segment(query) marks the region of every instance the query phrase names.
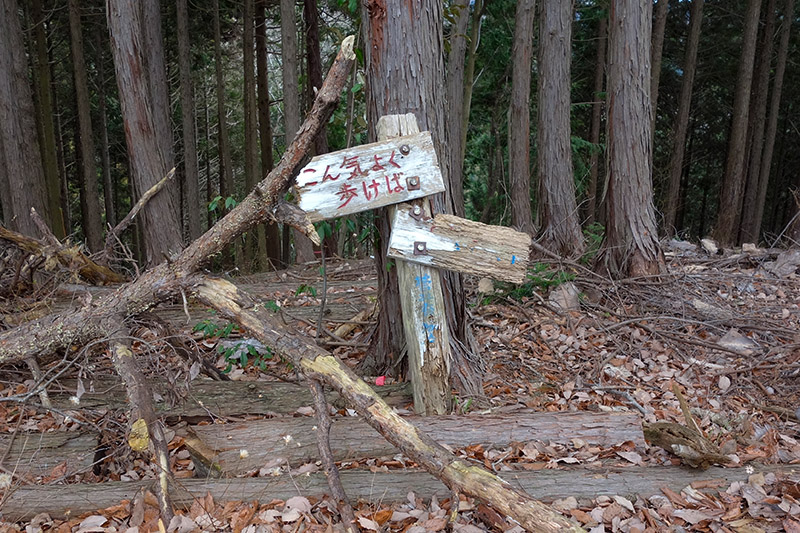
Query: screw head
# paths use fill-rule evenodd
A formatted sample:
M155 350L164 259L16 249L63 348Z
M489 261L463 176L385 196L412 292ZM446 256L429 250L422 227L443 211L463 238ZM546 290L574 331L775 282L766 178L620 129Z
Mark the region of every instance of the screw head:
M409 154L410 153L410 149L409 145L405 144L400 146L400 151L404 156Z

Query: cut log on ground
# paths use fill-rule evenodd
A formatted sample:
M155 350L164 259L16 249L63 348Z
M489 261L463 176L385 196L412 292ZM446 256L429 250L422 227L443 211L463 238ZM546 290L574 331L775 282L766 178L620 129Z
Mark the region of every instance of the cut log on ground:
M191 383L184 399L173 405L166 401L156 403L156 408L160 415L171 421L178 418L193 420L213 418L225 418L246 415L273 415L292 414L302 407L311 407L313 403L306 384L254 381L256 382L195 380ZM118 380L110 379L92 380L84 379L83 385L87 391L81 396L78 408L83 409L120 409L127 408L124 385ZM399 383L373 388L391 406L401 408L412 402L409 383ZM55 408L73 410L77 407L70 399L77 392L77 380L62 380L61 385L50 389L51 400ZM174 391L166 381L156 381L150 384L153 391L163 398L170 398ZM326 390L326 397L329 403L339 408L345 407L345 402L337 392Z
M637 496L644 498L660 493L663 487L677 492L693 483L702 482L705 487L712 485L722 491L734 482L747 482L750 475L745 468L712 468L702 471L677 467L630 467L617 468L579 468L562 470L520 471L502 472L502 477L539 500L548 502L571 496L583 504L601 495L626 497L634 501ZM72 517L106 508L134 498L139 491L155 489L156 480L131 482L110 482L99 484L21 486L8 495L0 511L5 521L29 520L38 513L45 512L54 518ZM210 479L186 479L173 488L172 499L177 509L188 509L195 500L202 501L208 492L217 503L236 501L268 503L275 499L284 500L297 495L318 496L330 493L324 473L315 473L310 475L261 478ZM406 501L409 491L422 499L450 497L450 491L434 477L424 472L401 472L375 473L363 471L344 471L340 474L344 488L353 500L384 504ZM799 471L788 465L752 465L756 474L798 475Z
M62 477L90 471L94 465L96 452L99 442L99 435L94 433L63 432L45 433L25 433L21 432L11 436L0 436L0 453L3 457L2 470L30 483L39 477L52 481Z
M645 445L639 415L632 413L545 413L517 412L513 414L496 415L408 417L404 419L438 442L456 449L478 444L500 448L515 442L525 443L534 440L548 442L567 443L576 438L588 443L606 447L630 441L641 447ZM268 463L299 465L305 462L313 462L319 459L315 434L315 420L311 418L282 418L270 420L218 425L193 426L186 430L205 445L201 448L206 452L194 452L193 457L205 464L216 464L223 475L237 475L257 470ZM354 418L336 418L331 428L330 443L336 461L395 455L398 451L364 421ZM242 457L242 449L248 450L247 457ZM214 455L198 457L197 453Z

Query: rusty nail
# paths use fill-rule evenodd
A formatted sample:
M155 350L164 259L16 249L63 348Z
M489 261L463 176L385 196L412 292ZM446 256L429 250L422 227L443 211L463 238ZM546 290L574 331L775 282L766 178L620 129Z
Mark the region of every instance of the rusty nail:
M417 176L412 176L407 178L407 188L409 191L420 190L421 186L420 185L420 178Z
M422 221L424 218L425 213L419 205L414 205L409 214L413 219L420 221Z
M415 241L413 248L413 255L427 255L427 243L424 241Z
M409 145L405 144L400 146L400 151L404 156L409 154L410 153L410 149Z

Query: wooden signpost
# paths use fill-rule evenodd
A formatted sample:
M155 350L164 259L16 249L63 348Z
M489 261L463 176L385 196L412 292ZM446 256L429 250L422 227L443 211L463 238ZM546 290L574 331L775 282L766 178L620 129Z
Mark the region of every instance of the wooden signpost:
M396 264L415 409L420 414L444 414L450 408L450 340L439 269L443 268L517 283L524 282L531 240L528 235L503 227L485 225L450 215L432 215L427 197L445 190L430 132L419 132L414 114L382 116L377 125L379 142L315 157L300 171L296 183L300 207L313 222L391 205L393 222L388 255L396 259Z

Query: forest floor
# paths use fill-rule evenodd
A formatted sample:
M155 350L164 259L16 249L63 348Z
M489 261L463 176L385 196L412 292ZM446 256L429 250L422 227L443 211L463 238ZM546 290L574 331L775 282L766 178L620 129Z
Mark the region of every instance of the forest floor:
M800 462L800 282L795 255L763 250L715 255L676 246L668 251L669 275L658 278L614 282L575 265L536 262L529 282L522 287L490 286L467 276L470 318L485 368L484 396L476 398L453 397L455 413L493 413L585 411L639 413L644 423L669 422L686 425L675 389L686 399L703 433L726 457L730 468L748 469L744 481L695 483L646 497L608 494L591 498L561 497L547 501L592 532L611 531L781 531L800 532L800 473L792 467ZM151 372L178 384L196 379L200 369L174 350L174 337L207 356L237 381L294 380L294 371L279 359L249 354L245 368L236 347L245 339L201 309L190 308L188 320L181 302L156 312L168 325L146 319L135 332L134 347ZM324 282L328 287L323 318L329 332L375 303L378 292L371 260L327 260L327 281L323 282L319 264L235 279L236 283L279 307L285 321L315 336ZM5 369L0 378L0 434L19 432L77 431L89 424L117 434L117 443L100 468L64 479L63 468L34 479L35 483L81 483L152 478L156 473L146 456L131 452L124 443L125 409L103 409L77 414L42 410L16 401L35 385L24 367ZM574 439L568 444L534 441L495 447L488 443L455 450L458 455L498 472L640 467L675 467L682 460L655 445L644 448L630 441L602 447ZM215 502L210 495L177 516L169 531L340 531L333 500L301 495L271 502ZM377 500L354 502L359 527L365 531L515 531L520 529L476 500L461 496L457 521L449 525L450 500L423 499L411 491L404 502L387 503ZM0 524L0 531L156 531L157 505L149 496L64 520L40 514L28 521ZM355 369L364 355L372 326L364 318L352 332L326 346ZM112 376L110 359L97 344L62 378ZM415 467L409 460L395 455L340 463L343 470L359 467L376 471ZM179 435L170 444L175 478L192 477L194 465ZM20 483L0 457L0 486L8 494ZM67 287L49 308L63 308L81 290ZM785 465L767 472L753 472L750 463ZM285 467L274 465L246 474L268 476ZM320 469L314 462L291 469L294 475ZM314 416L307 407L288 416ZM351 415L346 408L337 408L337 416ZM380 376L364 376L369 382L383 381ZM579 299L570 303L573 284Z

